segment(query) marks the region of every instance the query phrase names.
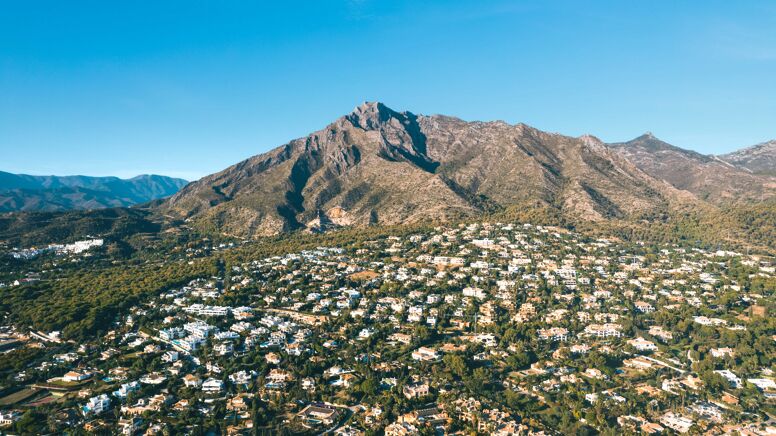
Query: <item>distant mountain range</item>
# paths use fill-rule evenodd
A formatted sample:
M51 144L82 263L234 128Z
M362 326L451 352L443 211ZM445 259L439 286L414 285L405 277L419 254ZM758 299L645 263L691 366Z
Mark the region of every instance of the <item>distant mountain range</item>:
M185 180L156 175L143 175L128 179L112 177L62 176L37 176L0 172L0 212L19 211L60 211L117 207L124 207L170 196L187 184Z
M160 212L234 236L265 235L305 228L317 229L340 225L397 224L508 212L527 213L538 210L572 223L614 220L633 222L665 219L692 211L702 213L741 203L770 201L776 192L772 148L762 151L758 146L722 157L708 156L671 146L649 134L621 144L606 144L593 136L571 137L542 131L523 124L510 125L504 122L467 122L455 117L397 112L380 103L365 103L321 130L244 161L186 186L159 206Z

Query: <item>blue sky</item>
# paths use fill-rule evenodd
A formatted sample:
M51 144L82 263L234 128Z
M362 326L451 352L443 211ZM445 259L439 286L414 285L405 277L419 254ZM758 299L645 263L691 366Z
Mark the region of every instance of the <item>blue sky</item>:
M708 153L722 153L776 137L776 2L768 1L420 1L384 0L248 2L218 1L28 1L4 3L0 28L0 170L38 174L131 175L157 173L195 179L323 127L363 101L380 100L394 109L426 114L443 113L471 120L504 120L571 135L593 134L606 141L625 141L648 131L676 145Z

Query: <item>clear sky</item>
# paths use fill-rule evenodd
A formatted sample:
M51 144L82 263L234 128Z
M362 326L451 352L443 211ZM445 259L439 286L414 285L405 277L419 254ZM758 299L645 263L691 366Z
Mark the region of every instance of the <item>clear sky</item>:
M759 1L576 1L422 1L418 0L282 1L4 1L0 18L0 170L38 174L130 175L156 173L194 179L317 130L364 101L378 100L395 109L425 114L443 113L471 120L504 120L571 135L590 133L610 142L630 139L648 131L675 145L707 153L721 153L776 137L776 1Z

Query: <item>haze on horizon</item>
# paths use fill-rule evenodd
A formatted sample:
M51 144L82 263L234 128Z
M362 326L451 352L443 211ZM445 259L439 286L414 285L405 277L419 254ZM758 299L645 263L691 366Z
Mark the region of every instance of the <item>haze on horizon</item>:
M647 131L672 144L704 153L720 154L775 138L776 94L776 3L765 1L738 2L708 1L700 8L690 3L663 1L632 3L601 1L594 4L569 1L432 1L428 2L351 0L251 5L217 2L134 2L121 5L96 1L75 3L44 1L6 5L0 20L0 151L3 157L2 171L33 174L133 176L148 173L195 179L319 129L362 102L378 100L397 110L457 116L467 120L523 122L543 130L578 136L589 132L607 142L627 141Z

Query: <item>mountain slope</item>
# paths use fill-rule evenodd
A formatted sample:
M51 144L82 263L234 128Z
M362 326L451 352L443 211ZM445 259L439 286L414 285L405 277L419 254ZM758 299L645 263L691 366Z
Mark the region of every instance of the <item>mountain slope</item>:
M694 197L648 175L594 137L588 136L577 138L543 132L522 124L512 125L502 122L469 122L446 116L426 116L394 111L379 103L365 103L320 131L239 163L188 185L161 205L162 213L188 219L199 225L229 234L241 236L271 234L324 223L364 225L376 223L390 224L449 219L513 208L536 208L552 210L572 220L637 219L647 214L677 209L698 202Z
M187 183L185 180L155 175L142 175L127 180L114 177L60 176L40 176L22 175L0 172L0 212L17 211L61 211L77 209L92 209L128 206L170 196Z
M0 214L0 245L5 244L24 247L54 243L66 243L90 237L101 237L114 241L140 233L158 233L161 229L161 223L151 219L152 215L149 210L139 207L105 208L91 210L75 210L59 212L29 212Z
M627 142L609 144L609 147L621 153L642 170L656 179L664 180L678 189L690 192L700 198L718 205L752 201L761 201L773 197L776 192L776 178L756 175L745 169L715 156L708 156L668 144L648 133Z
M734 152L719 156L722 160L746 169L756 174L776 176L776 139L766 142L742 149Z

